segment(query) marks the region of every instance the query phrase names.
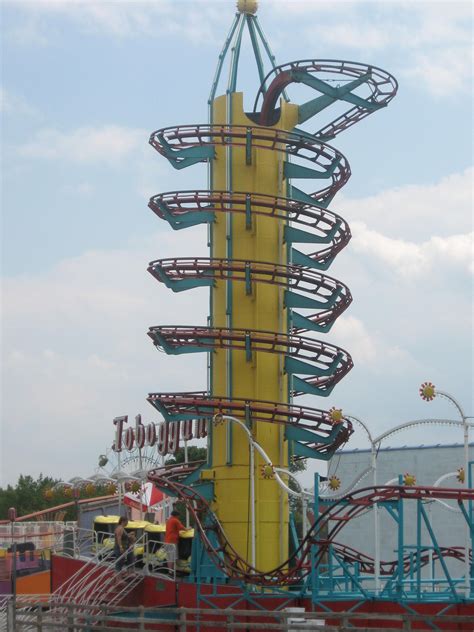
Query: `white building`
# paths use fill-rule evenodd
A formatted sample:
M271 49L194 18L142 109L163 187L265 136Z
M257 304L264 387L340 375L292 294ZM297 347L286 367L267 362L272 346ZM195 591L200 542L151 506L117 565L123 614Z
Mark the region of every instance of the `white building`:
M445 474L454 473L464 465L464 446L457 444L450 445L425 445L381 448L378 453L377 462L377 484L383 485L390 481L392 485L398 485L393 480L407 473L415 476L417 485L432 486ZM432 525L439 547L465 547L466 523L457 506L452 502L448 508L434 501L423 505ZM341 482L340 490L346 490L370 464L371 455L370 450L354 449L337 452L328 466L328 477L337 476ZM338 541L373 557L375 552L374 537L374 519L373 512L369 511L348 523L337 536ZM381 560L389 561L397 559L397 526L393 517L384 509L379 509L379 526L380 554ZM404 533L405 553L410 552L409 545L416 545L417 523L416 501L404 501ZM452 560L447 564L452 575L462 575L464 566L460 563ZM370 471L353 489L358 489L372 486L372 472ZM441 482L442 487L459 488L461 484L454 475ZM421 545L432 545L426 525L421 524ZM474 444L469 444L469 461L474 461ZM428 577L429 569L425 568L423 575ZM474 475L474 462L471 467ZM438 566L436 574L441 572Z

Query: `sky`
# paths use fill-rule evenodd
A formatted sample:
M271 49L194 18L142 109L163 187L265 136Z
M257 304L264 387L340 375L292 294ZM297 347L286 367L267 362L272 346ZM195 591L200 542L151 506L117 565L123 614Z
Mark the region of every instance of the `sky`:
M148 392L198 390L205 387L205 355L169 357L158 353L146 335L149 326L161 324L205 324L208 304L205 289L175 294L160 285L145 271L150 260L174 256L206 256L206 232L202 226L175 233L146 207L149 198L158 192L206 187L206 169L202 164L177 172L147 144L150 132L168 125L207 122L207 99L219 54L235 13L234 0L75 1L69 0L1 1L2 23L1 122L2 154L2 353L0 486L15 482L20 474L49 475L64 479L89 475L113 440L113 417L141 413L145 423L161 419L146 401ZM472 156L472 4L468 2L344 2L261 0L258 17L279 64L298 59L344 59L377 65L397 77L400 92L388 106L338 136L332 144L344 153L353 168L351 180L330 206L350 223L353 238L328 272L349 286L355 301L325 338L351 352L355 367L326 399L304 396L297 402L318 408L337 407L364 420L375 435L402 422L430 417L458 419L456 409L440 397L427 404L418 395L419 384L427 380L456 397L467 415L473 415ZM396 435L390 443L408 445L462 442L462 430L434 427ZM255 67L244 63L239 85L246 88L245 104L252 104L257 83ZM355 432L349 447L366 447L364 434ZM321 464L310 462L307 477Z

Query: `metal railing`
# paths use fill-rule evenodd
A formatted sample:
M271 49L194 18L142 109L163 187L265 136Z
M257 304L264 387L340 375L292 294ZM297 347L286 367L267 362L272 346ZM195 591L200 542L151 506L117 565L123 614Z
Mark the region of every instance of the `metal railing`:
M306 612L301 608L290 608L280 611L180 608L113 607L101 605L99 613L96 606L87 606L70 603L64 603L64 616L60 621L48 609L48 603L37 596L25 597L16 600L6 599L3 606L6 623L8 632L25 632L34 630L38 632L92 632L96 630L103 632L130 632L134 630L141 632L161 631L190 632L244 630L251 632L258 630L297 632L307 630L317 630L324 632L350 630L354 632L361 631L380 632L395 629L411 630L419 628L420 623L434 629L472 629L473 616L424 614L398 614L347 612Z

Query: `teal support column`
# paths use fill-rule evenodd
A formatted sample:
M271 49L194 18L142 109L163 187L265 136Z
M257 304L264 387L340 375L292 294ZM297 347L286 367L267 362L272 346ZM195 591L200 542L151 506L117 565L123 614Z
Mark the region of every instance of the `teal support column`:
M312 599L313 603L317 603L317 598L319 591L319 564L316 564L316 560L318 553L319 547L316 543L311 546L311 567L312 589ZM313 509L315 524L319 518L319 488L320 480L319 473L316 472L314 476L314 502ZM315 532L316 537L319 537L318 531Z
M403 499L400 497L398 501L398 565L397 588L397 594L399 599L402 599L403 589L403 583L404 579L403 572L404 540L404 532ZM398 485L403 486L403 476L399 475Z

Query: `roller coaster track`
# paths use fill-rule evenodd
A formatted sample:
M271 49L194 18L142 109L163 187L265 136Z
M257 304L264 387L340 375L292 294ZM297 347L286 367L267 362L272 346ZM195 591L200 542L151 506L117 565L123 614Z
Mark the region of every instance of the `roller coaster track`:
M332 421L327 411L291 404L223 397L211 396L206 392L185 392L181 393L150 393L147 399L163 416L168 421L173 421L202 418L212 418L216 414L236 416L246 420L252 420L257 423L276 423L286 425L286 438L295 440L296 457L315 457L325 460L329 459L335 450L348 440L353 431L351 422L344 417L339 423Z
M440 547L438 551L433 551L431 547L421 547L419 554L406 554L403 558L403 570L404 574L408 573L414 557L419 557L418 563L420 567L424 567L433 561L440 559L439 557L455 559L463 562L465 559L465 549L462 547ZM334 552L347 563L352 564L358 564L359 571L364 574L373 575L375 571L375 562L372 557L346 545L335 542L332 545ZM380 561L380 574L383 576L393 576L397 569L399 563L398 560L384 561ZM472 552L470 549L469 554L469 559L472 560Z
M348 288L337 280L300 266L288 266L253 261L199 258L160 259L151 262L148 269L153 276L175 292L197 287L215 285L218 280L229 280L245 282L247 295L252 293L254 283L268 283L286 288L284 302L286 307L315 308L322 311L306 316L293 311L293 326L291 332L295 334L308 331L328 332L337 318L352 303L352 297Z
M165 157L175 169L181 169L200 162L206 162L216 157L215 146L241 148L246 151L248 164L251 164L253 148L283 152L293 159L301 159L308 162L311 167L302 167L288 161L284 161L284 176L289 177L298 177L316 179L330 179L330 184L309 195L308 203L318 202L322 205L328 204L340 188L346 184L351 174L349 163L343 154L331 146L320 141L305 133L255 126L198 124L192 125L167 127L153 132L150 138L150 143L159 153Z
M249 361L253 352L277 353L285 356L285 370L293 376L293 395L300 395L306 393L328 396L336 385L348 372L353 366L351 357L341 348L307 337L253 330L201 327L157 326L150 328L148 334L156 346L169 354L174 355L197 352L208 352L218 349L231 349L245 352ZM297 377L295 373L308 374L312 376L304 379Z
M251 227L253 214L277 220L291 221L292 226L287 225L284 229L286 243L301 242L320 245L317 251L306 254L292 247L291 258L292 263L322 270L328 269L335 257L349 242L351 235L348 225L341 217L315 202L308 196L304 196L305 202L262 194L203 190L205 191L187 191L158 194L150 199L149 206L159 218L167 221L175 231L202 223L213 222L216 218L216 214L233 213L246 214L246 227Z
M276 102L286 87L292 83L302 83L317 90L322 95L317 99L301 107L300 122L338 101L344 101L353 106L329 124L313 133L314 137L324 141L332 139L338 134L389 103L394 97L399 87L394 77L377 67L350 61L332 60L298 60L275 67L265 78L257 94L254 109L254 116L260 125L270 125L276 113ZM354 79L341 87L331 86L327 81L317 76L319 74L325 78L333 74ZM368 94L363 98L352 91L362 86L366 87ZM263 88L271 77L273 78L267 90ZM258 114L258 104L261 99L263 104ZM306 109L311 110L307 114Z
M171 495L175 496L184 502L193 516L195 524L207 553L221 571L230 579L239 580L248 584L257 584L265 586L281 586L299 584L310 574L313 566L321 564L330 546L344 526L377 503L396 502L400 500L428 500L441 499L454 501L461 505L470 500L474 500L474 489L421 487L382 486L359 489L337 500L322 513L308 532L298 548L290 558L273 570L261 572L253 567L237 553L228 540L222 527L206 500L193 488L173 480L162 471L156 470L148 473L148 478ZM373 572L373 562L369 563L370 558L364 558L361 554L338 545L339 551L355 561L366 560L368 572ZM213 545L208 536L209 531L214 531L219 546ZM449 549L449 554L457 558L457 553Z
M351 293L344 283L323 274L352 237L346 221L327 208L336 194L347 182L351 174L350 166L344 155L326 141L389 103L397 91L397 82L392 76L379 68L353 62L332 60L300 60L276 67L265 77L255 49L261 82L253 113L247 113L250 125L213 123L213 101L224 58L234 32L238 34L232 57L228 93L235 92L235 74L243 22L237 31L235 21L221 55L210 99L210 123L166 127L152 133L149 142L176 170L237 155L247 165L252 165L258 152L279 152L284 197L251 191L202 190L172 191L155 195L148 201L151 210L175 230L213 222L236 215L245 216L245 229L251 231L254 215L280 222L288 256L287 265L258 260L224 258L184 257L151 261L148 270L159 281L175 292L236 282L245 285L245 294L252 295L262 283L280 287L289 316L287 333L211 326L156 326L150 328L148 334L157 348L171 355L226 350L243 353L249 362L259 353L279 354L289 378L289 397L304 394L328 396L336 385L353 367L352 357L344 349L301 334L317 332L326 334L352 301ZM329 459L337 448L349 438L353 427L346 417L335 423L327 411L282 403L230 397L210 392L158 393L149 393L148 401L169 421L210 418L217 414L235 416L248 422L285 424L285 438L292 441L293 456ZM177 470L154 472L149 477L164 491L188 501L205 547L219 568L222 564L228 577L267 584L290 584L301 580L314 538L306 540L292 571L283 565L269 574L260 573L237 555L204 498L193 487L186 485L188 472L177 466ZM304 84L319 94L298 108L298 125L337 102L348 104L348 109L312 134L297 128L287 131L270 126L279 124L278 98L291 83ZM316 190L309 194L292 185L298 179L316 181ZM221 545L214 549L205 530L216 530ZM254 17L242 15L252 33ZM294 248L294 244L305 244L305 251ZM335 76L343 85L330 85Z

